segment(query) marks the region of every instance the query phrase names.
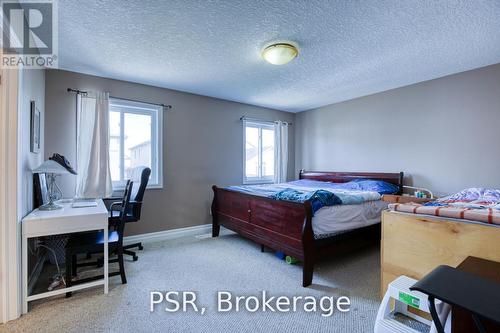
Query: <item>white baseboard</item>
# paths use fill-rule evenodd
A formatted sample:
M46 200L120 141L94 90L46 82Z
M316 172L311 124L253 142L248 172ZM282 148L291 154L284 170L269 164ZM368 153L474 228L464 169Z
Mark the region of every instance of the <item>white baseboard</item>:
M206 224L197 226L167 230L158 232L148 233L130 236L124 237L124 245L126 245L140 242L143 243L151 243L158 242L180 238L185 237L193 237L205 234L211 233L212 225L210 224Z

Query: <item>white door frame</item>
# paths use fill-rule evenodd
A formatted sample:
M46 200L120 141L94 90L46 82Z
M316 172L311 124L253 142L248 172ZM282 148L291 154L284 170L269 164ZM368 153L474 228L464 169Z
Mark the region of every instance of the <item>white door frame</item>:
M0 85L0 322L5 322L20 317L20 286L19 282L20 274L20 227L18 219L18 109L20 92L19 88L20 70L16 69L0 69L1 80Z

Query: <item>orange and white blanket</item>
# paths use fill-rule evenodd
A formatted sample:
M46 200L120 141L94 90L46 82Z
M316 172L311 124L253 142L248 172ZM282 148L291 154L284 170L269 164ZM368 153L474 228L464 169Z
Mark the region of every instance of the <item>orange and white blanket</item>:
M408 213L423 214L443 217L469 220L500 225L500 210L495 208L481 208L461 207L456 205L437 206L425 205L414 203L409 203L403 204L395 203L388 206L390 210L404 212Z

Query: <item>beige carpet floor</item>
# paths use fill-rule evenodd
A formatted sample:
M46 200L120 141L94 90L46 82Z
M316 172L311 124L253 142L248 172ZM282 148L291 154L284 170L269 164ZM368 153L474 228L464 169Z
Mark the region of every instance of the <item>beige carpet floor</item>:
M197 239L193 237L160 243L146 245L137 262L126 262L128 284L122 285L119 277L111 278L109 295L104 295L101 288L90 289L74 293L72 298L57 297L30 303L30 312L19 319L0 326L0 332L254 332L372 332L378 306L380 264L378 247L368 248L339 258L334 256L317 265L312 287L301 288L301 266L288 265L274 256L271 252L261 253L259 245L232 234L214 238ZM322 317L321 312L311 313L301 311L284 313L270 312L242 312L220 313L216 311L216 291L230 291L235 295L260 295L263 289L273 296L286 295L350 297L352 309L346 313L335 312L331 317ZM192 311L186 312L170 313L163 311L164 305L157 306L155 312L149 312L150 291L171 291L196 291L201 305L207 308L204 315Z

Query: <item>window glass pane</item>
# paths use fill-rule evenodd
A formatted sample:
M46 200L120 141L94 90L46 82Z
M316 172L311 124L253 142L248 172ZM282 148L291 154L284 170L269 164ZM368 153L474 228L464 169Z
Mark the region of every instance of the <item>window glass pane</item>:
M138 166L146 166L151 168L152 164L152 145L151 141L152 137L151 128L151 115L128 113L124 113L124 175L125 179L129 179L131 175L131 170Z
M110 111L110 117L109 121L110 131L110 162L111 176L113 181L120 181L120 113L115 111Z
M262 177L272 177L274 174L274 160L275 156L274 147L275 139L274 130L262 128Z
M258 169L259 165L259 156L258 152L259 144L259 129L255 127L246 127L245 132L246 141L245 144L245 157L246 161L245 170L247 178L254 177L258 177L259 175Z
M152 104L116 99L110 100L110 123L109 127L110 133L110 166L113 182L113 186L117 189L123 187L125 179L131 179L131 170L138 166L145 166L151 168L151 176L147 187L156 186L162 186L162 176L158 169L161 167L162 135L162 127L158 122L162 119L161 108L150 105Z

